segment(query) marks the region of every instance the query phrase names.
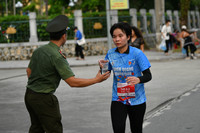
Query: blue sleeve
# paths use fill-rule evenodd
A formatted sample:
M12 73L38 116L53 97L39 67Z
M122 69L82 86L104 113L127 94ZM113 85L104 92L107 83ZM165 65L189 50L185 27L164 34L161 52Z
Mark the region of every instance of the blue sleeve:
M143 71L151 67L151 65L145 54L141 51L140 51L137 56L137 58L136 58L139 66L141 70L142 71Z
M82 39L82 35L80 31L78 30L76 34L76 38L78 38L78 40Z

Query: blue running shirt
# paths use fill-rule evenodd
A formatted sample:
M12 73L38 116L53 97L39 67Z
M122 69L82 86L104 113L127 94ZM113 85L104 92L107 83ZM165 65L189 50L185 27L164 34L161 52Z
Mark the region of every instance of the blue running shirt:
M82 35L80 31L78 30L77 29L76 36L77 40L81 40L82 39Z
M113 80L112 97L112 101L119 101L123 103L123 104L132 105L138 105L143 103L147 101L146 100L144 85L143 83L136 84L135 87L135 96L134 98L129 96L118 96L117 93L117 83L126 83L126 78L130 76L138 77L142 76L142 71L143 71L151 67L150 63L144 53L140 50L136 48L129 46L129 53L122 53L122 54L116 51L117 48L110 49L107 54L105 58L105 60L109 60L109 70L113 70Z

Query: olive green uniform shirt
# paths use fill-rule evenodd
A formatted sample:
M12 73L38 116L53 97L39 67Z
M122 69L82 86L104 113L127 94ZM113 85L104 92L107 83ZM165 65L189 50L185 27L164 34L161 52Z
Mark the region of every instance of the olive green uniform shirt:
M60 50L60 48L55 44L51 42L48 44L40 47L34 51L32 56L28 67L31 69L31 73L28 79L28 81L27 88L28 88L36 92L43 93L54 93L56 90L59 84L61 79L65 80L66 79L70 77L74 76L74 74L69 66L69 64L63 55L59 52Z

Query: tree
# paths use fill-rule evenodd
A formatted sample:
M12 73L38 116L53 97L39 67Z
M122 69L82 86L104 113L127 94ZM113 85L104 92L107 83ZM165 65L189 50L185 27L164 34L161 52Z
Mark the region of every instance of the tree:
M181 11L180 9L181 14L180 18L181 22L181 25L187 25L188 15L188 11L190 8L190 4L191 0L180 0L180 5Z
M195 6L196 10L199 10L198 6L199 8L200 6L200 1L198 0L192 0L191 3L191 4Z
M4 17L5 7L5 2L1 2L0 7L2 17L3 15Z
M165 9L168 10L180 10L180 0L165 0Z
M153 9L154 7L154 0L129 0L129 7L132 8L136 8L138 10L143 9L141 8L145 9L150 10L148 9Z
M62 14L62 11L63 13L66 7L67 9L70 0L46 0L44 1L48 1L48 5L50 5L49 14Z
M81 9L82 7L83 11L89 11L87 10L92 11L105 11L105 5L106 7L105 3L106 5L105 0L82 0Z
M75 4L74 10L75 9L80 9L84 12L90 11L94 12L105 11L105 5L106 7L105 2L105 0L78 0Z
M45 0L45 13L47 17L48 15L48 0Z

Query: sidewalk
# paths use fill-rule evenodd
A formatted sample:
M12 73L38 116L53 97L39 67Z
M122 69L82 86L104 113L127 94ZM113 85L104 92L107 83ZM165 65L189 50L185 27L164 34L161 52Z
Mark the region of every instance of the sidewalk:
M144 51L145 55L146 55L150 62L155 61L165 61L169 60L184 59L185 56L181 53L172 53L167 56L165 56L163 52L151 51ZM100 55L98 56L87 56L86 55L85 60L76 60L76 57L68 58L67 59L71 67L85 66L98 65L98 60L100 59L104 59L105 55ZM0 69L15 69L13 68L20 69L27 68L29 61L30 60L18 60L16 61L0 61ZM200 57L199 53L197 56Z

